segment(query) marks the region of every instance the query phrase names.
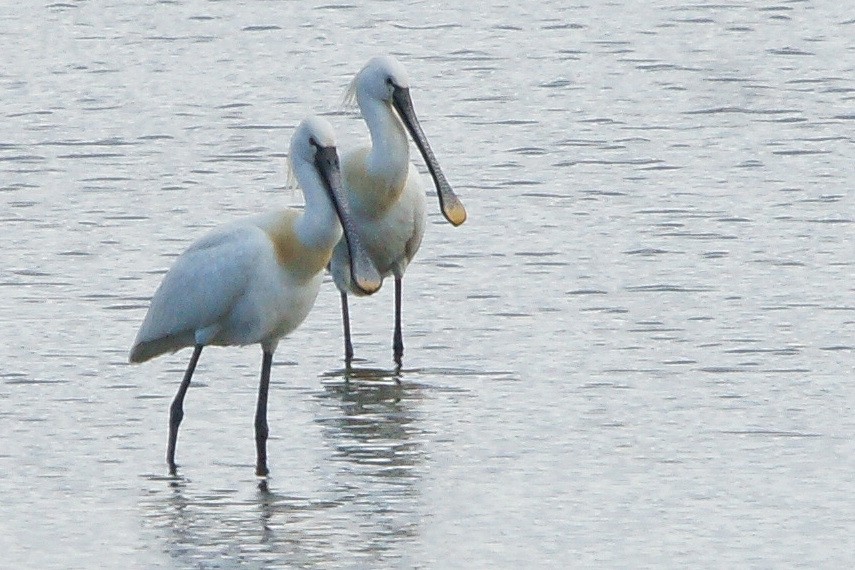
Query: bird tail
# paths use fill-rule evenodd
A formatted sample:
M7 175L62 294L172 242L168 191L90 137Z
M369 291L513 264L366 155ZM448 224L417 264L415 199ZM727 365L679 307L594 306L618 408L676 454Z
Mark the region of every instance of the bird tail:
M181 338L185 335L171 335L147 341L137 341L133 346L129 354L129 363L141 363L168 352L174 353L182 348L195 344L191 335L189 339Z

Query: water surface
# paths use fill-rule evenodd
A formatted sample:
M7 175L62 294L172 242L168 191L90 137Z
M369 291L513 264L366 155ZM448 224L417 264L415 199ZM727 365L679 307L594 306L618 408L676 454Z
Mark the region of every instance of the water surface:
M844 2L671 2L506 4L249 2L108 2L5 6L1 15L3 116L0 126L0 194L3 246L0 250L0 430L0 548L9 567L52 568L416 567L431 568L760 566L845 567L855 562L853 411L855 160L855 21ZM309 318L277 351L270 402L270 481L261 488L253 475L252 417L260 357L259 348L205 350L188 397L178 454L182 478L167 478L164 454L168 405L190 355L185 352L132 368L126 354L153 290L177 254L210 226L301 199L285 186L287 145L294 125L308 113L324 113L335 124L342 148L364 142L367 132L356 112L339 104L352 75L378 51L396 55L410 71L415 105L443 168L468 208L470 220L458 229L445 224L431 195L428 233L405 281L405 366L398 385L391 370L392 288L351 305L359 373L344 381L337 292L327 281Z

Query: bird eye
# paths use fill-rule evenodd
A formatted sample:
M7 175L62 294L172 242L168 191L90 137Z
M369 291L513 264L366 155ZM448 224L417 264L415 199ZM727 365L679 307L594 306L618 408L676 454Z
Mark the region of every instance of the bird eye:
M394 83L392 78L390 77L392 76L388 76L385 81L387 85L392 86L394 86Z
M315 147L319 147L319 146L316 140L312 135L309 139L309 144Z

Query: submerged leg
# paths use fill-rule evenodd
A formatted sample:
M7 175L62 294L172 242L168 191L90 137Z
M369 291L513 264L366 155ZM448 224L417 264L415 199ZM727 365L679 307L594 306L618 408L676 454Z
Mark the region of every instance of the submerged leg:
M167 454L167 462L169 467L170 475L176 475L177 469L174 459L179 426L183 418L183 402L197 363L203 347L202 345L196 345L187 368L185 374L170 408L169 427L169 434Z
M347 368L350 368L353 357L353 349L351 339L350 327L349 310L347 296L346 292L341 292L341 298L342 316L344 333L345 353L345 363Z
M267 466L267 456L266 445L269 433L267 419L267 407L270 376L273 354L272 352L264 351L255 420L255 432L257 455L256 475L260 477L267 476L269 472Z
M402 286L402 281L400 277L395 277L395 324L393 342L393 346L394 360L397 366L401 368L404 348L401 327L401 308Z

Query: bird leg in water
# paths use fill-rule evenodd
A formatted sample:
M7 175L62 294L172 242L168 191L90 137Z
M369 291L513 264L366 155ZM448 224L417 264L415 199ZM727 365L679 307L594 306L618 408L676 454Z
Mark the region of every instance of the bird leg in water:
M400 368L402 365L402 359L404 348L401 327L401 309L402 287L402 281L400 277L395 277L395 320L393 342L393 354L396 365Z
M341 292L341 298L342 316L344 333L345 353L345 360L346 368L350 368L353 357L353 348L351 340L349 309L347 295L345 292Z
M257 458L256 475L260 477L264 477L268 475L266 445L269 433L267 419L267 407L269 387L273 353L264 351L263 356L261 376L259 388L256 414L255 419L255 433L257 453Z
M177 467L174 460L178 431L179 427L184 415L183 408L183 402L193 374L203 347L202 345L196 345L187 368L184 376L170 408L169 427L169 434L167 454L167 461L169 468L170 475L176 475L177 471Z

